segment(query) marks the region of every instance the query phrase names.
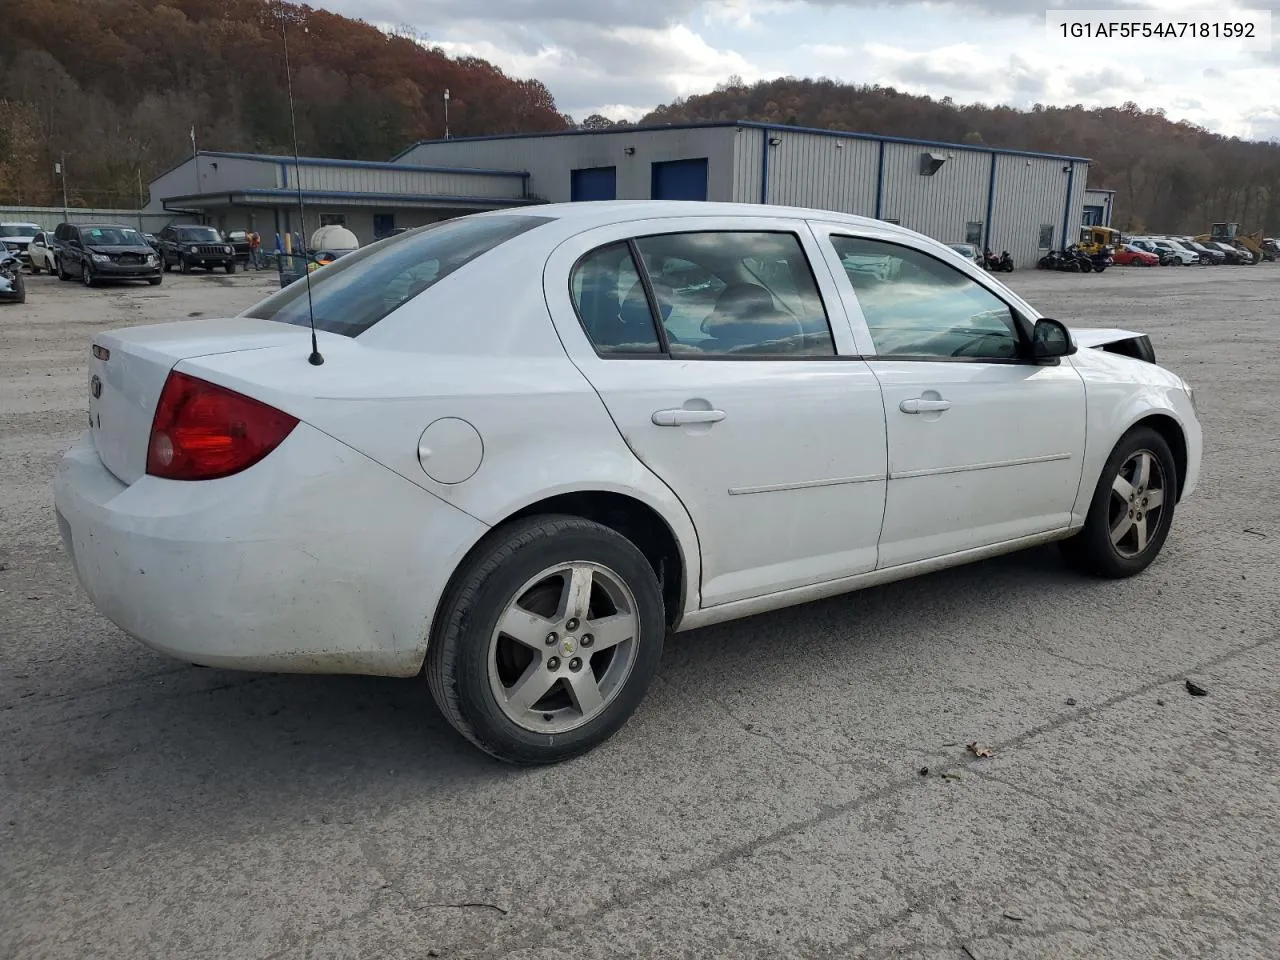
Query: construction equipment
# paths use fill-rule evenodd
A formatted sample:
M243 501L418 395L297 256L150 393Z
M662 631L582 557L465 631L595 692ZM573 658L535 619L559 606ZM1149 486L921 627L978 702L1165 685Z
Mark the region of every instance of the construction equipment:
M1252 256L1252 263L1256 264L1264 260L1273 260L1274 256L1263 245L1263 234L1261 230L1251 234L1240 234L1238 223L1222 223L1212 223L1209 233L1194 237L1195 241L1202 243L1209 241L1226 244L1243 250Z
M1108 252L1108 248L1118 246L1124 242L1120 231L1109 227L1094 225L1081 227L1079 246L1080 251L1091 257Z

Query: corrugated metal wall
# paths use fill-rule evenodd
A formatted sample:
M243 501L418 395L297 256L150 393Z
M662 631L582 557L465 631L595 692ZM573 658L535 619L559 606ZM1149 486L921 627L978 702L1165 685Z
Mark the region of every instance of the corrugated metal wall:
M785 131L768 134L781 142L768 146L768 187L765 195L767 203L815 208L874 217L879 153L879 142ZM755 194L751 199L758 202L760 198L759 177L757 172ZM754 143L757 154L762 149L763 137L757 137ZM758 172L764 163L757 158L753 169ZM764 135L765 131L754 130L750 132Z
M1052 227L1052 249L1062 249L1066 222L1066 244L1077 241L1082 216L1088 164L1060 159L999 155L998 160L994 211L989 242L994 250L1008 250L1019 267L1031 267L1046 250L1040 246L1041 226ZM1068 181L1071 186L1071 198L1067 196Z
M761 195L762 157L762 145L765 139L764 131L756 128L739 128L736 136L734 163L734 182L731 198L732 202L758 203Z
M420 144L397 159L401 163L522 170L530 172L529 193L550 202L568 202L571 197L571 170L584 168L614 166L617 170L617 199L650 199L653 162L704 157L708 158L708 200L727 201L734 198L736 128L648 130L642 133L627 130L569 135L479 140L461 140ZM634 146L634 155L624 152Z
M991 155L985 152L885 142L882 218L899 220L901 225L945 242L965 242L967 222L985 223L989 188ZM921 175L921 158L925 153L947 158L932 176Z
M305 164L300 167L302 188L306 190L435 196L521 198L524 188L523 179L520 175L500 176L477 173L452 173L349 166L318 166ZM299 168L291 164L281 165L288 174L287 187L295 188Z
M200 156L199 161L199 182L197 186L196 157L155 179L150 186L150 201L145 209L155 212L163 212L163 199L209 193L219 193L248 188L272 188L278 186L277 165L269 161L237 158Z
M154 232L164 227L172 218L170 214L149 214L127 209L79 208L72 207L67 212L69 216L65 218L62 207L0 207L0 222L33 222L50 231L66 219L76 222L89 223L112 223L141 229L145 232Z

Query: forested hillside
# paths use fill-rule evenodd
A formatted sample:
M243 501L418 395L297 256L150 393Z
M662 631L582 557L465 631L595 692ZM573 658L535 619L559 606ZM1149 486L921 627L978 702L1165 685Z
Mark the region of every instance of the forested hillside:
M191 152L190 131L194 123L199 147L209 149L292 152L277 0L18 0L2 5L0 37L0 203L61 204L61 189L52 166L65 151L72 204L136 207L140 184ZM387 159L416 140L443 135L443 91L450 89L449 122L451 135L562 129L568 124L540 82L513 80L485 60L453 59L408 35L388 35L365 23L301 5L285 4L301 151L305 154L362 159Z
M751 120L956 142L966 142L1092 157L1090 185L1117 189L1120 224L1126 229L1201 232L1214 220L1237 220L1245 230L1280 231L1280 145L1249 142L1215 135L1192 124L1171 122L1160 110L1143 110L1133 103L1106 109L1037 106L1028 112L1005 107L964 106L881 87L844 85L830 81L787 78L748 86L733 78L713 92L659 107L640 122L675 123L715 120Z

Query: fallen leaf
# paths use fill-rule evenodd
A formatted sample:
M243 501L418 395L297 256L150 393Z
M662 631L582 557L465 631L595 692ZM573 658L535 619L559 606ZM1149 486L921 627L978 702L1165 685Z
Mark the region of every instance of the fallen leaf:
M959 780L963 778L960 773L952 771L948 771L941 774L941 779L952 780Z
M1196 697L1208 696L1208 691L1188 678L1185 682L1186 689L1189 694Z
M1021 916L1005 912L1001 915L1006 919L1013 921L1020 922L1025 919Z
M1078 703L1075 698L1070 698L1070 697L1065 700L1066 705L1070 706L1074 706Z
M989 758L994 755L994 751L989 748L980 746L976 741L966 744L968 750L977 757L982 758Z
M924 766L919 769L919 776L927 776L929 772L929 768L926 766Z

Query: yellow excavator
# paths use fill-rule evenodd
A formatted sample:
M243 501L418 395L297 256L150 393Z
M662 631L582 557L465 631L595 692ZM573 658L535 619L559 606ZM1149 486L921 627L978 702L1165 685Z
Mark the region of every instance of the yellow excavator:
M1256 264L1265 259L1270 260L1275 258L1263 245L1263 234L1261 230L1251 234L1240 233L1238 223L1213 223L1209 233L1194 237L1195 242L1211 241L1242 249L1252 255L1252 263Z

